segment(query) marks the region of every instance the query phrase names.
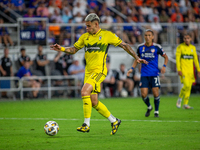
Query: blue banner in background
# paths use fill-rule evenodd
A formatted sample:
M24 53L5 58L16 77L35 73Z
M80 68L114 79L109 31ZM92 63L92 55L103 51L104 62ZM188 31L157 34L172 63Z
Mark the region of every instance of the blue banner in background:
M20 33L20 39L23 40L45 40L46 38L46 31L44 30L21 30Z

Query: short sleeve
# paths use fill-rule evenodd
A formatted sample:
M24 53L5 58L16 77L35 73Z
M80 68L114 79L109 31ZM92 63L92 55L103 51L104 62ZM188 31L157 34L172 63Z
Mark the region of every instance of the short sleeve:
M117 35L109 31L106 36L108 41L108 44L111 44L115 46L115 47L119 45L122 41Z
M84 40L85 34L83 34L83 36L82 34L76 43L75 41L74 47L77 47L75 48L80 49L84 47L85 45L84 44Z
M137 54L139 58L140 56L139 46L137 49Z
M157 46L157 54L161 54L159 55L164 56L166 54L162 47L160 46L161 45Z

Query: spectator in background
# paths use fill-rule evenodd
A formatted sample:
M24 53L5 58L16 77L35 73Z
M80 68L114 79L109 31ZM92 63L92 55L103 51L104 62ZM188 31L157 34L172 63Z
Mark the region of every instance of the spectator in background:
M107 68L108 72L107 70L107 75L103 82L102 81L103 87L102 93L103 92L105 97L110 97L116 94L116 89L117 85L116 82L115 75L112 69L110 69L110 58L108 55L106 62L107 62L106 64Z
M105 15L101 16L101 21L104 22L106 20L108 24L112 24L114 21L112 15L111 17L111 13L110 10L106 10Z
M91 8L89 9L98 10L98 1L96 0L87 0L88 4L88 6Z
M50 25L49 28L50 35L53 37L55 37L55 43L58 43L59 41L60 33L60 29L61 29L59 25ZM53 18L52 23L56 23L56 19L54 19Z
M62 22L62 17L57 9L54 9L54 13L51 15L50 20L54 20L56 21L52 23L62 23L63 21Z
M37 29L38 29L39 23L38 21L30 20L28 21L23 21L23 25L25 28L26 29L31 29L29 30L34 29L32 30ZM28 12L22 17L27 18L37 17L34 15L35 8L28 8Z
M60 35L59 39L59 43L62 45L68 45L66 46L71 45L71 33L69 31L65 30L63 30Z
M71 75L75 75L78 79L78 84L80 87L82 83L83 85L85 71L85 67L79 64L79 59L78 58L74 58L73 62L68 69L69 74Z
M62 15L67 15L72 16L72 9L73 9L71 5L70 5L68 1L63 1L62 8ZM67 12L69 13L66 13L66 11L67 9L68 11Z
M49 62L49 60L47 60L47 55L45 54L43 54L43 48L40 44L38 47L38 54L37 54L35 59L36 63L36 70L40 71L42 76L45 76L46 74L45 67Z
M35 80L36 79L28 78L32 76L32 74L30 70L30 62L31 61L28 60L24 61L24 65L20 68L16 75L20 78L24 77L28 77L27 78L23 80L23 87L24 87L39 88L32 91L33 97L34 98L38 98L38 94L40 86L42 86L39 84L41 83Z
M51 18L55 13L56 11L56 13L60 14L60 9L57 5L55 0L52 0L48 8L49 14L49 18Z
M77 12L80 12L81 16L86 16L86 8L83 6L81 6L80 2L76 2L74 5L73 9L72 13L73 11L73 16L75 16L79 13Z
M159 21L157 20L159 20L158 17L154 17L153 21L150 26L154 33L154 42L157 43L159 36L160 32L161 34L162 28L162 27Z
M11 6L12 10L16 11L17 13L23 16L25 11L25 5L24 0L11 0Z
M162 30L160 34L160 36L161 44L167 44L167 38L168 30L169 26L162 26L163 29ZM169 22L170 19L168 15L167 15L165 10L162 10L160 16L159 15L160 21L161 23L168 22Z
M48 7L44 6L46 5L45 2L41 2L39 5L39 6L36 11L36 15L39 17L49 17L49 12Z
M171 16L171 18L172 22L176 22L177 21L177 17L180 17L180 22L183 22L184 20L183 16L180 12L180 11L179 7L175 7L175 11Z
M142 42L142 38L141 31L136 25L137 24L134 24L126 26L125 24L124 28L123 26L124 30L128 36L129 40L130 40L131 44L135 44L137 41L140 43ZM134 23L131 16L127 16L127 23L131 24L129 23Z
M68 75L65 69L66 68L66 64L64 56L62 56L62 52L58 52L55 57L54 60L55 66L55 70L56 70L60 73L58 74L56 75Z
M32 65L33 64L33 60L32 62L30 58L27 54L26 56L26 49L25 48L21 48L20 52L21 54L19 58L18 59L18 60L20 67L24 66L24 62L27 61L29 61L29 64Z
M29 8L35 8L35 9L40 5L38 4L42 1L44 2L45 0L30 0L29 3Z
M6 47L4 50L4 55L0 60L0 72L2 77L8 77L13 76L12 63L11 59L9 57L9 49ZM0 83L0 88L10 88L10 80L1 80ZM1 97L5 98L9 98L7 96L7 92L2 92Z
M14 46L14 44L12 40L8 31L7 27L0 27L0 47L4 46L3 45L2 42L2 38L6 47L10 45L13 46ZM4 21L1 17L0 19L0 25L5 23L4 22Z
M188 23L189 21L188 29L190 33L191 37L191 43L195 43L195 39L198 44L198 24L199 23L195 22L195 16L191 14L191 15L188 16Z
M80 12L78 12L76 16L74 18L74 23L82 23L84 18L83 15L82 17Z
M187 13L188 9L190 9L192 5L191 4L190 0L180 0L179 3L180 10L181 14L185 15Z
M73 55L72 55L65 53L63 57L64 57L64 61L66 62L66 66L65 70L67 73L68 74L70 73L68 71L70 66L72 65L73 61Z
M50 0L49 3L49 5L52 5L52 3L55 3L58 8L61 9L62 7L62 0Z
M168 94L172 94L173 92L172 86L171 83L172 85L171 81L172 82L170 78L165 76L164 74L160 74L160 82L163 86L165 83L165 86L163 87L161 87L161 93L165 95Z
M72 14L69 9L67 9L65 8L63 13L62 18L63 23L68 23L70 18L72 18Z
M128 36L126 32L123 32L123 26L114 26L113 28L113 32L117 34L116 35L122 39L123 39L123 41L129 44L132 44L131 41L130 41ZM118 15L116 17L116 22L119 23L123 23L123 22L122 18Z
M128 95L131 96L133 96L133 93L132 93L134 86L133 80L131 80L131 79L127 77L127 71L125 67L125 64L120 64L120 70L118 71L117 80L118 78L117 85L117 93L120 94L121 94L122 89L124 88L128 91Z
M153 22L155 17L158 18L159 18L158 13L158 12L157 8L153 8L153 13L149 14L148 17L148 22L151 22L149 23ZM158 21L159 21L159 20L158 19Z

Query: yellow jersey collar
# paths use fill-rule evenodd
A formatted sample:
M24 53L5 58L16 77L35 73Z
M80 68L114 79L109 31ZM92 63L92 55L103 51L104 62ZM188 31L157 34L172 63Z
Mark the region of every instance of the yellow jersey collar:
M92 35L92 36L96 36L100 33L102 29L100 28L98 32L97 33Z

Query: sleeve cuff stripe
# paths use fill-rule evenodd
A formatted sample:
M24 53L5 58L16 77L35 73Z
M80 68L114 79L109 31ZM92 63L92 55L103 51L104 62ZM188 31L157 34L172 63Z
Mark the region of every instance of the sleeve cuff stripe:
M122 41L121 39L115 46L118 46Z
M80 47L75 44L74 45L77 49L81 49L81 47Z

